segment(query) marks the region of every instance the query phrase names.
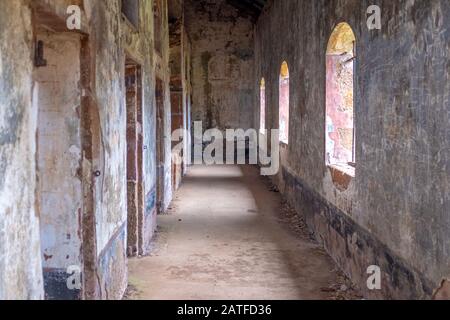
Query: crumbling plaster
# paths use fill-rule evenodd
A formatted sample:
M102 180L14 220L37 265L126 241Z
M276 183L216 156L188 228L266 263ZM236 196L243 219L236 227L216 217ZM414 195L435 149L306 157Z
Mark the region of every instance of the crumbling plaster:
M232 128L238 128L247 129L252 127L253 83L253 23L248 19L241 16L238 11L223 0L218 0L213 3L203 0L187 0L185 4L186 26L192 41L192 82L193 90L192 113L192 121L202 121L204 129L215 128L223 129Z
M15 1L2 1L2 9L0 15L0 173L0 298L7 299L38 299L43 298L43 286L39 234L39 219L35 206L36 169L34 156L36 150L35 131L37 119L37 108L32 103L32 47L31 43L32 37L31 10L25 6L27 1L19 0Z
M67 270L68 266L81 264L81 218L83 205L82 200L82 180L79 174L80 161L82 150L81 143L79 110L81 102L80 77L80 35L71 33L61 34L54 34L42 31L36 33L36 38L44 43L47 66L36 68L33 75L35 95L33 98L38 107L37 147L38 195L37 203L40 217L41 245L43 264L44 269L59 269Z
M169 1L170 55L170 61L169 63L171 75L171 81L170 85L171 95L172 121L172 131L182 129L186 132L190 132L190 101L192 93L191 82L191 67L190 63L191 51L191 41L186 30L183 9L184 1ZM172 173L173 189L178 189L190 163L190 139L189 135L184 135L181 149L178 145L180 141L172 141Z
M0 298L30 298L39 299L44 297L42 272L40 228L35 196L37 171L36 162L36 138L38 102L32 99L33 85L34 30L32 20L32 8L44 18L35 23L50 23L56 32L65 31L66 10L69 4L80 4L82 9L82 29L78 32L82 37L89 54L85 63L90 75L82 91L83 97L98 114L101 140L99 153L103 155L99 168L101 184L100 192L94 197L95 225L95 238L96 258L94 270L97 274L92 297L107 299L120 299L127 286L126 231L127 212L126 165L126 130L124 74L125 56L129 55L143 66L143 112L145 199L145 245L149 244L155 226L156 214L155 189L156 185L155 104L154 88L155 74L159 71L168 85L169 80L168 61L168 32L167 19L163 20L164 39L166 44L160 60L156 59L153 53L153 1L140 1L141 22L138 30L132 29L122 18L120 1L69 1L45 0L25 1L3 1L0 16L0 103L0 155L1 159L0 170L0 244ZM80 154L79 171L89 168L90 159ZM167 165L167 184L170 189L170 156ZM167 90L167 118L170 118L169 90ZM166 148L170 151L170 135L167 135ZM92 174L82 173L80 177L89 178ZM167 203L171 200L168 193Z
M171 149L172 143L171 126L170 82L170 71L169 64L170 58L169 35L168 12L168 5L167 0L162 0L161 8L162 12L161 27L160 29L162 42L161 45L161 52L154 50L154 74L162 81L164 88L164 126L162 136L164 141L165 157L162 170L163 174L164 199L162 199L160 213L165 212L169 206L173 196L172 183L171 160Z

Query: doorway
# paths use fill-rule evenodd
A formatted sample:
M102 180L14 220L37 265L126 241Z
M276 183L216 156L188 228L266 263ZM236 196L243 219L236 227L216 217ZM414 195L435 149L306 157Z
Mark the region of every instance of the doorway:
M45 294L46 299L57 299L78 300L84 297L85 290L84 281L88 262L84 258L83 230L84 188L82 152L83 148L82 121L79 110L83 100L79 84L81 80L81 54L84 42L80 34L50 31L43 25L35 23L35 52L33 76L33 102L38 114L38 122L36 134L37 151L36 156L37 174L36 206L40 215L40 232ZM73 281L71 286L66 285L70 276ZM95 238L90 242L95 244ZM40 21L36 15L36 22Z

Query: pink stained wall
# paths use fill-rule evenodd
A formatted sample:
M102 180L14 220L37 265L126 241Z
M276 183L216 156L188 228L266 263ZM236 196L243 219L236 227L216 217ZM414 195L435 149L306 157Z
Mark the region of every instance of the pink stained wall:
M261 131L266 129L265 121L266 115L266 104L265 91L265 87L263 86L261 86L260 93L260 129Z
M289 77L285 78L281 78L280 81L279 105L279 117L280 141L284 143L288 143L289 139Z
M342 164L346 165L350 162L353 162L353 120L354 116L353 111L353 61L347 62L351 55L327 55L326 102L327 109L326 112L326 155L328 164Z

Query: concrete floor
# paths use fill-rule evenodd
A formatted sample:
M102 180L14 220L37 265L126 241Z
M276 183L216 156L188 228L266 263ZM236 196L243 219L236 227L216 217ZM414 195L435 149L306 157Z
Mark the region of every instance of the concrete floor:
M332 299L329 288L339 281L339 276L333 263L321 247L308 238L291 231L289 227L279 219L281 199L279 194L271 192L256 168L245 166L215 166L211 167L197 166L191 169L176 197L169 214L158 217L159 230L152 256L133 259L129 262L131 294L128 299L201 299L286 299Z

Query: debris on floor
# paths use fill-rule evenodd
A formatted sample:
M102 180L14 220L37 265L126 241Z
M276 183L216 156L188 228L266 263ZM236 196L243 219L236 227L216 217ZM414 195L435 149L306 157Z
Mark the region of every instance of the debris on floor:
M302 216L296 212L296 211L289 203L286 199L282 199L280 207L281 209L276 219L291 232L292 232L297 236L303 239L316 243L314 235L309 229L306 222ZM351 281L336 267L333 271L336 275L337 281L329 286L321 288L321 291L329 294L329 300L360 300L364 298L359 291ZM270 191L274 190L274 186L267 178L265 182ZM320 248L321 253L328 256L324 248Z
M340 270L336 268L333 272L337 273L337 279L336 283L331 284L329 287L323 288L321 290L330 294L329 300L362 300L363 297L359 290L355 286Z
M304 219L301 215L297 214L296 210L285 200L283 198L281 205L281 209L277 218L280 223L288 227L289 231L294 232L298 237L299 235L302 239L306 239L314 241L315 239L313 233L310 232L308 227Z

